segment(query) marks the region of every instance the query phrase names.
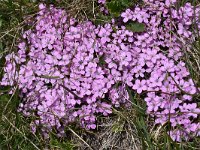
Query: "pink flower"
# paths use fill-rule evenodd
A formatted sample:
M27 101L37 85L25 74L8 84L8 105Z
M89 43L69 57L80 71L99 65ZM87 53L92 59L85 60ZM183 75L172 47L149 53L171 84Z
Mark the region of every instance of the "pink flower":
M107 3L106 2L106 0L98 0L98 3L103 4Z
M135 82L135 83L132 88L137 91L138 94L143 93L141 92L147 90L146 81L147 80L141 80L141 81L137 79Z
M133 17L133 12L129 9L128 9L120 15L122 16L120 17L123 17L123 22L125 22L125 23L132 19Z

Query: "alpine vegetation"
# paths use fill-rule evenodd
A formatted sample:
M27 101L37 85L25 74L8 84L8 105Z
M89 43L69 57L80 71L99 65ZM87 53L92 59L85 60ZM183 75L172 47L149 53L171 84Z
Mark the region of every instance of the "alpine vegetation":
M200 33L200 7L187 3L183 6L177 7L177 0L143 0L143 4L127 9L121 14L120 19L113 18L111 22L103 25L96 25L92 22L88 20L80 22L70 16L65 10L57 8L52 5L48 6L44 4L39 4L39 11L35 17L28 20L27 25L32 27L23 33L18 46L18 52L14 52L6 56L6 64L4 70L5 74L0 84L3 86L10 86L19 88L22 100L18 110L28 117L33 117L34 121L31 125L34 133L40 127L45 137L48 137L48 132L55 128L59 136L65 136L65 126L75 122L83 128L90 129L95 129L96 125L97 115L109 116L112 112L112 108L123 107L129 109L132 104L128 90L132 90L134 93L142 96L147 105L147 114L155 118L155 124L161 124L170 123L171 128L168 132L172 139L176 141L187 140L200 135L200 124L197 119L199 115L200 111L196 102L193 97L199 93L200 89L191 77L189 72L183 59L185 49L184 45L188 43L192 43L195 39L194 35ZM134 30L133 25L140 26L140 30ZM106 0L98 0L101 5L105 4ZM199 29L194 33L193 26ZM185 51L190 51L189 47Z

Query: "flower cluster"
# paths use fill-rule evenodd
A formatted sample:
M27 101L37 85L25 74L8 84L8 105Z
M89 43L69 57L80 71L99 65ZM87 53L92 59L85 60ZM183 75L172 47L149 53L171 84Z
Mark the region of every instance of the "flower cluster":
M10 54L6 57L7 63L5 69L5 75L0 85L13 85L16 81L24 100L20 105L19 111L22 111L25 116L36 116L37 120L32 124L45 126L44 132L52 129L53 126L56 126L57 130L61 130L61 128L70 122L78 121L82 127L90 129L96 128L95 121L96 119L95 114L101 113L105 116L111 113L111 105L104 101L105 95L110 89L113 83L106 75L107 70L103 68L99 65L99 59L97 54L99 50L100 45L96 39L95 26L89 21L79 24L73 19L69 18L65 11L52 7L51 5L49 11L44 4L39 5L40 10L34 23L36 22L35 28L27 31L23 34L23 38L18 46L19 50L16 56L14 53ZM16 65L20 66L18 71Z
M33 116L36 118L32 124L34 131L36 126L42 125L44 134L48 131L55 127L60 135L64 134L64 127L72 122L77 122L83 127L89 129L95 129L96 116L99 114L106 116L112 113L112 107L119 107L123 105L128 108L131 104L128 92L127 87L144 96L147 104L147 112L153 117L155 117L155 124L164 124L170 121L172 128L169 133L173 140L179 141L183 138L187 140L195 136L200 135L200 124L196 121L200 110L193 99L193 95L198 94L200 89L196 86L194 81L190 77L185 64L182 60L184 43L191 42L192 28L194 19L200 30L200 24L199 17L200 7L195 7L188 3L185 6L175 9L176 0L144 0L145 6L137 6L132 9L128 9L121 14L123 24L134 22L138 22L145 25L145 32L134 32L121 25L115 25L118 23L113 18L112 23L96 26L89 21L79 23L74 19L69 17L65 11L51 6L47 9L44 4L40 4L40 9L34 21L29 22L30 25L35 24L35 27L28 30L23 34L23 38L18 46L19 50L16 54L12 53L6 56L6 65L4 69L5 74L0 85L9 85L13 86L17 85L21 91L21 95L23 99L18 110L27 116ZM106 2L98 0L102 5Z
M195 25L199 28L200 22L199 17L200 11L200 7L195 7L188 3L178 9L175 8L176 0L170 1L171 0L159 1L145 0L146 4L143 8L136 7L132 10L128 9L121 14L124 23L134 21L145 24L146 28L146 32L136 35L131 47L134 49L134 54L137 58L137 62L129 72L134 72L134 83L132 87L139 94L143 92L147 92L145 100L147 104L147 112L156 118L154 123L164 124L169 121L171 124L172 128L169 134L173 140L180 141L185 138L186 139L200 135L200 124L197 119L200 110L192 98L195 94L199 93L199 89L195 84L193 80L189 77L189 73L184 62L180 59L184 54L184 44L192 42L193 39L189 39L192 35L192 24L196 23Z

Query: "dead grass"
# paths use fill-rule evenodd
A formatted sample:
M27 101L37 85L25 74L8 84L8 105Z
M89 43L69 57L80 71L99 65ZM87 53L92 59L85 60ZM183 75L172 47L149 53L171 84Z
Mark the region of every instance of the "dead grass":
M95 150L141 150L142 148L141 141L140 141L138 133L137 128L134 123L135 117L133 117L135 112L134 113L134 109L129 109L129 113L128 115L127 113L128 111L119 111L115 110L115 115L111 117L100 117L99 119L97 131L88 131L80 133L79 132L79 137L83 138L82 139L82 140L76 136L71 137L73 142L74 140L74 143L78 143L77 145L77 149L80 150L92 149ZM84 140L85 142L82 141Z

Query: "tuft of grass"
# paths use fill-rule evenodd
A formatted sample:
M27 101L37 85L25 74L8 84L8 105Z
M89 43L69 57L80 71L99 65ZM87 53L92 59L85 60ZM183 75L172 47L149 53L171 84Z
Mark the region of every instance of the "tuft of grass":
M20 101L19 94L17 90L11 95L8 94L10 87L0 87L0 149L24 149L22 150L28 149L32 150L33 149L40 149L38 138L35 138L36 136L30 133L29 124L30 120L26 119L17 112L17 108ZM36 4L25 1L19 1L5 0L0 2L0 80L3 75L3 68L5 61L5 55L12 52L12 51L16 51L16 47L17 41L23 28L24 16L34 14L37 8Z

